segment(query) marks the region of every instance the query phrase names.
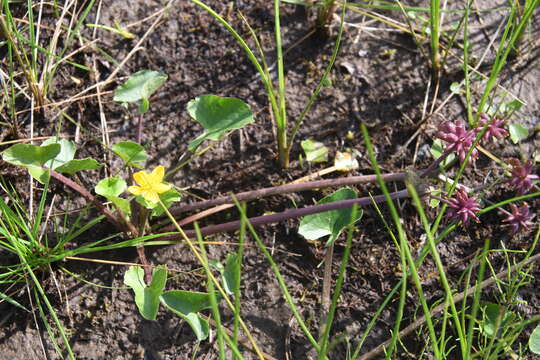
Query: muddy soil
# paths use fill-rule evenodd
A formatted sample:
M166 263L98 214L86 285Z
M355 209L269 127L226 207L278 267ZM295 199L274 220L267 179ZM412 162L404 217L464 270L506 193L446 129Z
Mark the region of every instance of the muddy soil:
M162 71L170 78L151 100L151 109L145 117L143 141L150 156L150 169L157 165L174 166L192 138L198 135L202 128L188 118L186 103L204 93L238 97L250 104L257 122L231 135L183 169L170 181L203 198L281 184L311 173L328 165L300 164L301 148L293 147L291 169L283 170L277 165L274 132L264 88L250 62L224 27L191 2L178 0L119 72L119 79L103 91L112 90L130 74L143 69ZM459 61L451 57L438 89L434 115L424 120L423 114L431 105L435 86L430 81L427 41L417 44L411 36L349 10L339 57L330 75L331 85L325 87L302 127L296 141L310 138L322 142L334 152L356 149L360 167L353 174L373 174L358 127L360 121L368 126L381 168L386 172L425 168L431 161L429 150L437 125L444 120L466 120L464 96L452 94L450 84L462 80ZM157 321L145 321L138 313L131 294L122 283L126 266L74 261L61 264L87 281L106 287L90 285L54 269L55 277L43 275L43 284L68 332L77 359L217 359L215 338L198 345L189 326L171 313L161 310ZM401 277L399 256L378 213L368 207L354 237L351 259L332 334L356 341L387 294ZM310 347L292 317L268 263L251 239L246 250L242 282L242 313L263 351L277 359L313 359ZM287 83L287 106L291 122L298 117L328 63L336 38L338 19L334 19L328 37L310 33L315 13L299 5L284 4L282 21ZM302 313L312 330L317 333L320 311L324 248L308 242L297 233L297 220L259 228L259 235L271 250ZM109 161L109 169L84 175L81 182L91 185L121 164L102 151L97 135L105 118L110 143L136 139L138 118L133 108L128 110L114 102L108 92L99 101L94 97L75 102L63 110L83 126L78 139L81 155ZM498 84L526 103L512 120L532 129L540 123L540 70L538 66L540 18L536 17L522 54L510 62ZM117 0L93 9L88 21L111 25L117 20L137 36L128 40L99 29L97 45L119 62L124 59L157 17L147 18L164 7L163 2ZM485 237L491 237L494 249L502 243L514 249L527 248L534 236L530 233L511 237L501 230L501 215L491 213L466 230L457 230L439 246L452 281L457 281L475 252L482 248ZM6 304L0 304L0 359L59 359L41 321ZM254 0L224 2L215 0L206 2L248 38L248 29L235 14L240 10L260 36L268 65L274 64L272 3ZM205 291L202 272L186 246L178 245L146 249L152 264L166 264L174 275L167 288ZM61 67L49 101L63 100L113 73L116 63L89 49L76 54L75 61L97 66L92 75L69 67ZM471 22L473 53L478 60L489 49L480 70L487 75L495 53L490 41L495 37L502 18L496 13L487 13ZM248 204L251 216L310 205L328 192L316 191L262 200ZM395 316L396 300L382 313L364 346L365 352L389 338ZM498 157L532 157L540 142L539 131L531 131L529 137L517 146L496 145L489 149ZM409 201L400 201L399 210L412 246L418 250L424 243L421 226ZM489 176L502 170L483 156L464 175L468 186L481 185ZM530 284L524 287L519 295L527 302L518 309L527 316L540 312L537 269ZM416 360L425 331L421 329L418 334L407 337L396 358ZM239 239L232 233L210 237L226 245L211 246L209 256L222 261ZM437 281L430 274L436 268L429 263L422 269L427 300L434 303L442 294ZM35 135L54 135L59 108L50 108L38 121ZM134 249L93 254L89 257L112 261L139 262ZM403 326L413 321L420 310L415 294L409 294ZM109 235L113 229L103 224L79 243ZM234 210L205 219L204 225L238 217ZM346 345L343 341L330 352L331 359L346 359ZM492 202L511 196L505 188L486 194ZM334 268L337 272L343 248L343 237L337 242ZM72 135L78 131L73 123L63 121L61 134ZM356 188L360 194L381 193L374 185ZM59 185L54 191L72 201L76 196ZM21 122L21 137L28 137L29 117ZM17 297L25 305L32 306L23 287ZM493 265L496 270L504 269L504 259L494 256ZM459 19L454 15L446 14L446 30ZM477 1L478 8L495 8L493 1ZM538 214L539 200L529 201L532 210ZM496 289L488 289L485 299L495 299ZM223 309L225 324L230 327L231 314ZM7 179L16 180L6 166L2 172ZM78 84L70 80L70 75L82 80ZM247 360L255 357L243 348ZM386 13L403 22L401 15ZM64 202L56 210L66 209ZM528 331L520 341L526 342ZM480 81L473 85L479 91Z

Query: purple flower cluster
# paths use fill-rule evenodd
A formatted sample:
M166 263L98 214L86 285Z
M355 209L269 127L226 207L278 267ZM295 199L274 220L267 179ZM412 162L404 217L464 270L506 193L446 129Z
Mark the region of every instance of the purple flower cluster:
M511 227L514 234L520 231L527 231L533 224L531 220L535 217L535 214L529 214L529 207L526 203L522 207L518 207L512 203L510 204L511 210L511 214L505 219L503 221L508 223Z
M446 121L438 126L438 131L435 136L447 143L444 154L456 153L462 163L478 135L485 128L482 140L489 144L509 135L508 131L504 129L505 120L490 118L487 114L481 113L477 129L466 130L466 124L461 121L450 122ZM447 217L451 220L460 221L466 226L471 219L479 223L477 213L481 208L475 196L469 196L465 188L458 186L451 198L443 199L448 205ZM512 158L507 161L512 166L510 183L520 196L525 194L534 186L534 182L540 179L535 173L534 161L529 161L523 163L516 159ZM529 229L533 224L530 220L536 216L529 213L529 207L526 203L520 207L511 203L511 213L502 209L508 216L503 221L510 227L513 233ZM479 154L474 148L471 152L471 161L474 161Z
M444 151L445 153L456 152L458 155L461 162L463 162L466 156L475 139L475 130L466 130L465 125L462 121L453 122L447 121L438 126L439 132L434 136L447 142L448 144ZM474 149L471 156L472 161L476 158L478 154L476 149Z
M445 201L448 205L449 209L447 215L450 220L462 221L462 223L466 226L471 218L476 222L480 222L476 214L481 208L481 207L474 196L469 197L469 196L463 187L458 187L455 191L452 198L449 198Z
M505 124L505 120L495 119L492 120L487 114L481 112L479 122L479 127L471 130L467 130L465 124L461 121L452 122L446 121L439 125L436 137L448 143L447 147L445 149L445 153L456 152L461 162L463 162L467 153L475 140L477 134L481 132L483 128L487 126L487 128L482 138L484 140L488 143L492 143L496 139L500 139L509 135L508 131L503 128ZM471 156L471 160L474 161L478 154L476 149L473 149Z
M520 196L528 192L533 186L533 181L540 179L540 177L533 173L535 168L533 161L530 160L523 164L518 159L512 158L507 161L512 166L510 183Z
M500 139L509 135L508 131L503 128L506 122L505 120L497 119L491 120L487 114L481 112L480 117L478 124L480 126L475 130L479 133L488 123L486 132L484 134L482 139L486 141L487 143L491 143L495 141L495 139Z

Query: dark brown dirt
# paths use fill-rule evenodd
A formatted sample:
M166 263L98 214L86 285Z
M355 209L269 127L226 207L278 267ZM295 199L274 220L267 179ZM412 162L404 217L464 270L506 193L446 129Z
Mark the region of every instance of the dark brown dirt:
M325 166L299 167L300 146L293 147L291 169L283 170L277 166L274 133L264 89L251 63L224 28L189 1L176 1L169 12L119 74L125 77L144 68L166 72L170 78L151 100L150 110L145 119L143 142L150 156L150 169L156 165L174 166L192 138L202 129L190 120L185 109L188 101L201 94L239 97L251 105L257 122L231 135L180 171L171 182L205 198L288 182ZM434 116L422 123L426 89L430 79L427 42L419 48L409 35L381 30L389 26L366 22L359 14L348 12L342 47L331 75L332 86L324 89L297 136L297 142L309 137L326 144L333 152L353 148L360 154L358 175L372 173L358 126L360 121L368 126L381 168L387 172L427 166L431 160L429 150L436 125L443 120L465 119L463 98L454 96ZM125 266L72 261L63 264L88 281L113 288L97 288L55 270L57 287L51 276L43 276L43 283L69 334L77 359L217 359L215 340L197 344L190 327L170 312L160 311L158 321L144 321L138 313L131 293L122 284ZM401 277L399 255L378 213L368 207L354 237L351 259L332 334L346 336L354 346L383 299ZM263 351L278 359L312 359L309 345L293 320L270 267L251 240L245 254L242 291L242 313ZM319 324L324 250L297 235L297 220L260 228L259 234L274 256L303 315L315 334ZM328 62L335 41L336 21L328 38L311 35L286 53L287 101L290 121L298 117ZM500 228L501 216L490 212L479 225L452 233L439 247L453 281L457 281L486 237L491 237L493 249L504 245L516 249L526 248L533 238L531 233L511 238ZM1 303L0 359L58 359L41 321ZM539 99L538 32L540 24L536 18L531 31L534 39L519 58L510 63L499 84L528 104L512 119L531 129L538 126L540 115ZM272 3L253 0L226 2L208 0L208 4L225 17L247 37L247 28L234 14L240 10L260 34L268 64L274 63ZM168 282L167 288L205 291L202 272L186 246L179 245L146 249L152 264L166 264L176 277ZM65 111L83 126L79 147L82 156L107 157L112 172L121 164L103 152L100 142L100 107L95 97L69 105ZM116 66L102 55L96 55L99 73L90 74L62 66L49 101L60 101L107 77ZM88 20L110 25L119 20L124 26L144 19L164 7L159 1L116 1L103 5L98 20L95 9ZM111 143L136 139L138 116L113 102L110 93L101 98ZM289 48L309 32L314 15L302 7L283 4L283 47ZM138 36L130 41L100 30L98 46L120 62L150 26L153 17L128 29ZM310 205L325 192L308 192L286 197L265 199L248 205L252 215ZM502 20L492 13L472 23L473 53L479 58ZM383 312L363 347L367 351L390 337L397 304L396 300ZM531 157L540 142L538 131L534 131L519 146L497 145L489 149L499 157ZM408 200L398 204L411 245L418 250L425 242L421 226ZM465 173L466 185L475 187L502 170L483 157ZM442 77L436 108L450 95L449 84L461 80L458 61L449 58L448 72ZM532 283L521 290L520 296L528 303L518 310L528 315L540 312L535 269ZM431 303L442 296L437 280L430 275L435 267L428 263L423 271L425 290ZM46 110L36 129L40 136L53 135L59 109ZM134 249L89 255L104 260L138 262ZM422 344L411 335L395 358L416 359ZM415 294L410 293L403 326L414 320L415 313L420 312ZM236 246L216 245L209 248L209 257L223 260ZM104 224L80 243L109 235L112 229ZM207 218L205 225L236 218L235 211ZM486 194L492 202L512 196L506 188ZM81 181L91 187L105 172L84 174ZM331 352L331 359L345 359L346 347L342 342ZM75 61L91 64L93 53L89 50L78 54ZM211 239L235 244L236 234L221 234ZM342 238L336 246L335 267L337 273L343 248ZM64 120L60 133L74 135L75 126ZM499 254L493 257L494 269L504 269L505 263ZM381 192L374 185L357 189L362 194ZM494 51L488 55L481 72L488 74ZM10 168L2 168L2 175L15 182ZM17 298L30 307L24 288ZM81 77L82 83L78 85L69 80L70 75ZM486 300L497 296L495 289L486 292ZM530 207L538 213L538 200L531 200ZM225 325L230 326L230 313L224 310ZM29 119L24 117L20 128L28 129ZM484 8L493 7L490 1L477 2ZM54 191L66 195L62 186L55 186ZM4 132L4 141L17 136ZM124 78L106 89L113 90ZM245 350L246 359L254 358Z

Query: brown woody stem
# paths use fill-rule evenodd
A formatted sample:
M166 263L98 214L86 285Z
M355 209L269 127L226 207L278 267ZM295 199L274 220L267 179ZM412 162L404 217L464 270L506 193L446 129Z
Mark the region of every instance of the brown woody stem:
M377 196L346 200L339 201L317 205L310 206L298 209L290 209L279 213L255 217L248 219L253 226L260 226L272 223L275 223L290 219L327 211L352 207L354 203L360 206L365 206L374 203L386 202L385 195L377 195ZM200 229L201 234L204 236L224 232L234 231L240 228L241 221L233 221L221 224L208 226ZM410 196L406 189L389 194L392 199L407 198ZM163 236L158 239L165 240L173 240L178 238L177 234ZM184 233L191 238L195 238L196 234L193 230L188 230Z

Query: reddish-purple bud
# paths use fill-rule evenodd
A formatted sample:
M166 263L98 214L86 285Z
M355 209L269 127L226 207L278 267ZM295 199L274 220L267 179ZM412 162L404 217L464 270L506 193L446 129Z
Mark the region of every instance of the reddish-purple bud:
M508 131L503 128L505 124L505 120L497 119L491 119L486 113L481 113L480 118L478 124L479 125L475 132L479 133L487 124L487 129L482 138L488 143L492 143L496 139L500 139L509 135Z
M477 201L476 197L472 196L470 197L464 189L458 186L455 191L452 198L450 198L445 201L448 205L449 209L447 215L450 220L462 221L465 226L467 225L470 219L472 219L476 222L480 222L476 214L481 208Z
M435 136L448 143L448 145L444 151L447 152L456 152L461 162L463 162L466 156L475 139L475 130L466 130L464 123L460 121L452 122L446 121L439 125L438 129L439 131ZM475 148L471 155L472 162L479 155Z
M533 186L533 181L540 179L540 177L534 174L535 167L533 161L529 160L525 164L521 163L518 159L512 158L508 160L508 163L512 165L510 184L513 186L519 195L522 195L528 192Z
M526 203L521 207L517 207L514 203L510 203L511 211L511 215L502 221L509 223L508 224L512 229L512 233L517 233L521 230L522 231L528 231L533 224L531 221L535 216L534 214L529 214L529 207Z

